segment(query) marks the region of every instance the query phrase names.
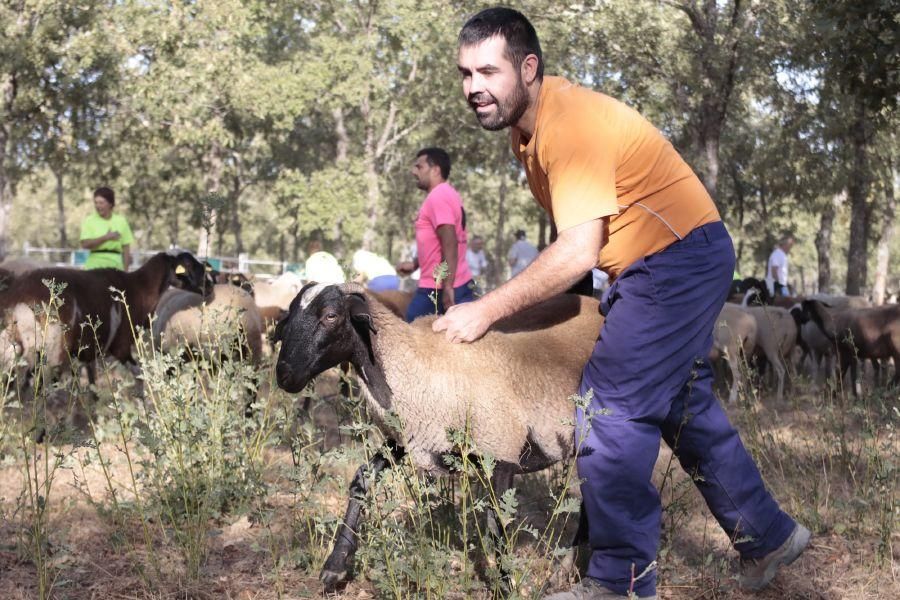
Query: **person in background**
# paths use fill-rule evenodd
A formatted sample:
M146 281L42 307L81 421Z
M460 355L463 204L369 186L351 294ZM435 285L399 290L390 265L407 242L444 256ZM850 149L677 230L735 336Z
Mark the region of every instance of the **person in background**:
M609 286L609 275L600 269L596 267L592 269L591 274L593 293L592 295L599 300L602 298L603 293Z
M511 278L516 276L536 259L539 253L538 249L526 239L526 235L524 230L519 230L515 232L516 241L509 250L508 256L509 264L511 271Z
M484 250L484 241L483 237L476 235L472 239L466 254L466 259L474 281L476 281L476 291L480 296L483 281L487 274L489 267L489 262L486 254Z
M331 254L323 250L321 239L314 238L309 241L307 247L308 257L305 264L304 273L305 281L328 284L340 284L345 283L345 276L343 270L335 257Z
M789 296L790 294L788 283L789 261L788 256L795 242L793 236L789 235L785 235L769 256L766 272L766 282L770 295L775 296Z
M412 173L418 188L426 193L426 197L419 211L415 224L417 258L398 265L397 271L402 274L408 274L419 268L420 272L419 285L406 313L406 322L411 322L418 317L430 314L443 314L450 306L475 300L471 271L465 258L467 253L467 240L465 228L465 214L460 196L448 181L451 165L450 157L444 149L431 147L423 149L418 152L412 168ZM447 266L439 291L434 276L436 268L444 262Z
M80 238L81 248L91 251L84 265L84 269L112 268L126 271L131 264L130 247L134 241L132 232L127 221L122 215L114 213L115 199L114 191L107 187L99 187L94 191L93 198L95 211L86 217L81 224Z
M352 260L352 267L355 272L360 275L368 289L377 292L391 290L398 290L400 286L400 280L394 268L388 260L372 252L360 249L354 253Z

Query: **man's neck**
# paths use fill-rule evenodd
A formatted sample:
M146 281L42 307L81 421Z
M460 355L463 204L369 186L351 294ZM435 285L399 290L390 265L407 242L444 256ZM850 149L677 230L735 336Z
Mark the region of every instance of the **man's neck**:
M534 134L538 109L542 80L535 80L528 90L529 98L529 106L514 126L514 127L520 131L522 135L526 140L530 140Z
M431 183L426 193L429 193L438 186L444 183L446 183L446 180L441 180L439 181L435 181Z

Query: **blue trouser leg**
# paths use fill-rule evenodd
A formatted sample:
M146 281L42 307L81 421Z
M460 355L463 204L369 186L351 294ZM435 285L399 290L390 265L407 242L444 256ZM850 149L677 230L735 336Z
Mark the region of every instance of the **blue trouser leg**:
M428 315L441 314L445 313L440 291L437 291L437 311L434 300L435 289L418 287L409 305L406 316L406 321L411 322L419 317ZM471 280L454 288L454 299L457 304L474 301L475 299L473 282Z
M663 251L641 260L624 271L605 294L602 306L607 318L582 377L581 394L593 394L586 413L578 410L579 440L578 467L587 514L592 554L587 574L618 593L626 593L632 581L655 559L660 535L661 508L658 493L650 480L662 437L672 447L685 469L700 475L697 484L715 517L733 539L748 538L735 546L746 557L760 556L781 545L794 525L769 495L754 464L712 393L710 369L706 358L712 343L712 329L729 289L734 263L733 246L721 222L701 227ZM635 582L633 590L641 597L655 593L655 571Z

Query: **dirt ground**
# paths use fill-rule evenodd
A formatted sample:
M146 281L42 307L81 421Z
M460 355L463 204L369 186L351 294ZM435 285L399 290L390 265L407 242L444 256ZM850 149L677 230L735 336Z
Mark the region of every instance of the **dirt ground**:
M272 486L265 502L274 518L265 526L244 516L225 518L211 530L208 555L200 582L187 583L180 578L179 556L173 547L154 547L154 566L150 565L139 519L118 525L104 508L109 500L101 470L95 465L59 470L50 504L51 556L57 575L53 595L54 599L220 598L227 599L314 598L323 596L317 575L320 564L301 566L277 563L275 549L295 541L292 492L282 484ZM678 486L685 476L676 468L674 488L686 490L679 507L681 521L667 555L661 559L660 597L671 600L711 598L757 599L900 599L900 545L895 521L891 537L892 560L876 564L877 533L867 526L854 526L841 511L854 500L853 484L824 466L825 458L807 456L821 432L808 406L762 407L757 411L774 447L783 453L773 458L774 453L759 456L763 473L785 509L801 518L813 507L822 517L810 546L796 564L782 571L767 591L756 595L742 593L735 587L736 556L692 485ZM7 459L0 469L0 600L24 600L38 597L35 565L22 556L16 498L24 483L21 469ZM541 478L533 476L519 485L520 506L526 517L540 524L547 509L546 490ZM343 599L379 597L371 583L359 578L334 597ZM128 481L128 465L122 453L115 453L109 466L116 482ZM276 447L268 455L272 468L291 463L289 450ZM342 514L346 496L336 493L325 502L336 518ZM316 424L326 431L335 427L336 414L327 410L317 415ZM806 493L815 478L827 482L829 493L812 496ZM670 460L670 452L663 446L657 467L659 481ZM348 482L354 469L349 464L335 469ZM56 448L80 458L88 449ZM123 502L134 496L122 486L118 499ZM733 415L740 428L748 414ZM894 455L886 459L896 461L897 439L892 444ZM533 592L543 583L535 580Z

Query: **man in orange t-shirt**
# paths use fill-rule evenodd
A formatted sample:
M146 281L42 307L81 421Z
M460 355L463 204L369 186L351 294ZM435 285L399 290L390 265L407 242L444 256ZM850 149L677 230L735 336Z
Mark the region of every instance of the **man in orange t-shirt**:
M713 202L701 182L668 141L638 113L617 100L556 77L544 77L540 46L534 28L523 15L509 8L491 8L472 16L459 35L458 65L466 98L483 128L496 131L510 126L513 152L522 163L535 199L553 218L559 237L531 264L510 281L473 303L453 307L432 325L452 342L474 342L496 321L565 290L597 265L613 280L600 305L606 319L582 377L580 393L590 404L576 410L576 450L592 553L586 577L574 589L549 596L555 600L618 598L632 592L640 598L656 598L656 557L660 532L661 509L658 493L650 480L662 437L675 452L684 468L693 476L710 509L742 557L742 586L754 590L766 587L779 567L794 561L808 544L809 532L783 512L765 488L757 468L712 392L712 375L708 360L713 327L730 287L734 264L734 249Z

